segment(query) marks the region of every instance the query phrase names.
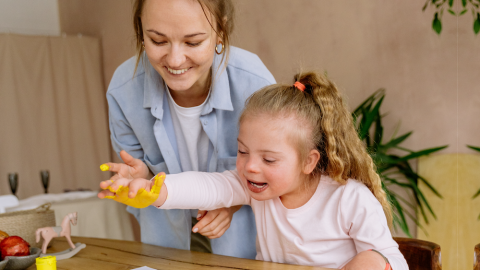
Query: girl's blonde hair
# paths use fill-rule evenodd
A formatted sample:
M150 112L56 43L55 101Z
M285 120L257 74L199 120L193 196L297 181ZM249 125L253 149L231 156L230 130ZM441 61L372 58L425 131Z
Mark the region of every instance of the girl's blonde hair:
M233 31L234 23L234 6L232 0L196 0L200 4L205 15L211 27L221 39L224 45L224 52L222 56L222 61L228 62L228 58L230 49L230 45L231 35ZM144 39L143 30L141 19L143 8L146 0L135 0L133 7L133 25L136 37L136 62L134 74L135 74L144 49L143 44Z
M317 149L320 153L320 159L311 175L320 174L326 174L342 185L350 178L358 180L366 185L381 204L390 227L392 226L392 213L391 206L382 187L382 183L372 159L358 136L353 123L353 119L345 104L339 91L334 83L319 73L313 72L308 72L295 75L295 80L306 86L304 92L292 85L276 84L268 86L256 92L248 99L239 121L240 123L247 117L253 117L266 114L275 118L295 118L297 126L292 128L292 141L297 145L302 165L311 149Z

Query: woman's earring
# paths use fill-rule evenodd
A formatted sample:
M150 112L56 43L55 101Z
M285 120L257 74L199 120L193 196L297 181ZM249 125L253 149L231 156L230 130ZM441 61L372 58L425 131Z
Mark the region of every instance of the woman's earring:
M222 48L220 52L218 52L218 44L215 48L215 52L219 55L222 54L224 50L224 46L223 42L220 41L220 42L222 46Z
M142 43L143 49L145 49L145 45L143 40Z

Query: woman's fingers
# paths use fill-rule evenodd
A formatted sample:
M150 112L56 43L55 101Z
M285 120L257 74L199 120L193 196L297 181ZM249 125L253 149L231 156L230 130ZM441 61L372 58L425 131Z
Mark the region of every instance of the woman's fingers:
M213 230L209 228L204 228L207 226L211 226L211 224L215 219L218 215L219 213L218 208L217 210L209 211L207 213L192 229L193 232L196 233L202 231L204 231L202 232ZM219 223L219 221L215 222L218 223ZM215 225L214 223L213 227Z
M129 154L124 150L121 150L120 155L120 157L124 163L128 165L133 167L134 163L136 159Z
M206 232L200 232L202 235L211 239L218 238L222 236L230 226L230 221L226 219L223 219L220 224L216 226L215 227L213 230Z
M220 237L224 234L226 230L230 227L231 217L230 209L228 208L215 209L217 210L208 211L194 227L192 232L197 232L211 239Z
M206 214L208 211L204 210L198 210L197 216L197 220L201 220Z

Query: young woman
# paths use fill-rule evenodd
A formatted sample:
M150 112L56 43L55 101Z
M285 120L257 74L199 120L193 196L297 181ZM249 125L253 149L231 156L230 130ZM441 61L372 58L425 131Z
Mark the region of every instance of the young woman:
M247 97L260 88L275 83L274 78L256 55L240 49L229 46L233 24L233 6L231 0L136 0L134 6L134 25L137 41L137 55L118 67L109 86L107 94L112 145L125 163L121 164L106 163L102 168L116 173L111 180L123 177L131 179L148 177L159 172L178 173L186 171L198 171L213 172L235 169L238 130L236 125ZM211 250L216 254L248 258L255 258L255 237L256 233L253 213L249 206L216 209L206 213L195 210L161 210L151 207L142 209L128 208L140 223L142 242L151 244L189 250L192 242L197 247L202 240L191 240L191 231L198 214L203 218L196 224L199 233L211 239Z

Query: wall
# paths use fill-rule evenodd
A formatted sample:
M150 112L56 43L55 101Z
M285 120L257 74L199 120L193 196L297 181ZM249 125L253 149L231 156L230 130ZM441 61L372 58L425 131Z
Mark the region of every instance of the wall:
M0 3L0 32L7 33L14 33L34 35L60 35L60 24L57 0L2 0Z
M134 35L131 20L131 0L103 0L99 1L93 0L58 0L60 13L61 31L67 34L78 34L94 36L101 39L103 70L105 91L116 68L116 67L126 60L134 55Z
M388 89L382 112L389 114L385 117L387 137L392 134L396 125L401 123L399 132L416 131L403 145L416 150L446 144L450 145L443 153L470 152L464 144L480 145L480 125L475 125L474 115L480 114L480 53L474 53L480 48L480 40L473 35L471 16L463 16L458 19L448 14L444 16L442 35L438 35L431 30L432 11L421 12L423 3L414 1L402 2L387 2L376 0L356 2L348 1L300 0L295 1L283 0L236 0L237 13L234 45L258 54L279 82L291 82L293 75L299 68L325 70L345 92L351 108L355 107L375 90L383 87ZM131 0L59 0L61 24L62 31L71 34L80 33L100 37L102 41L105 85L109 83L116 67L134 54L134 38L131 23Z

